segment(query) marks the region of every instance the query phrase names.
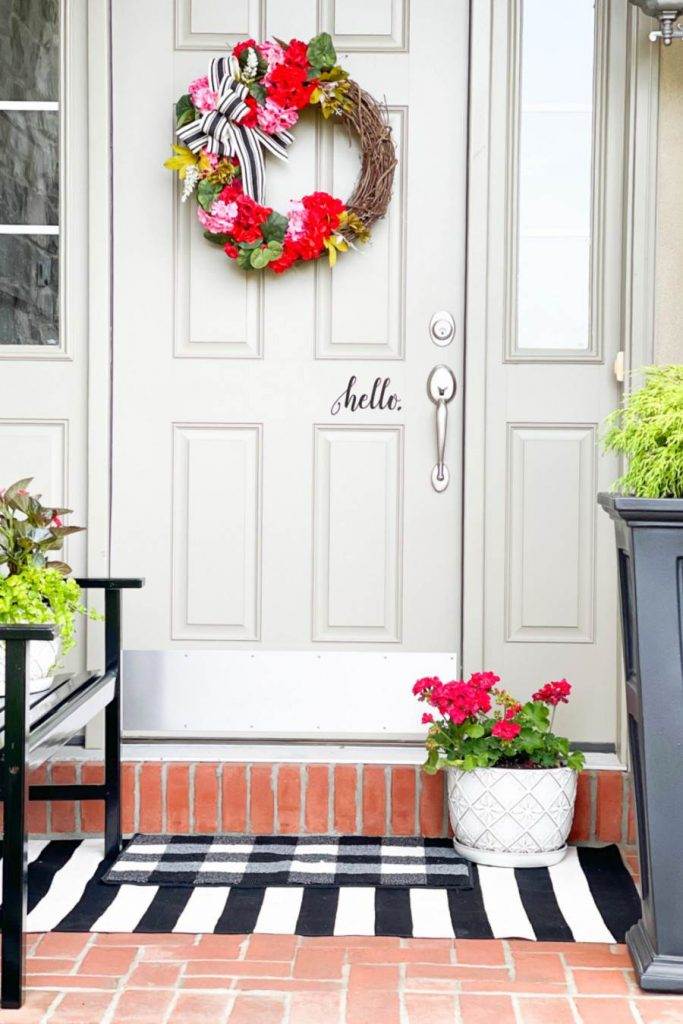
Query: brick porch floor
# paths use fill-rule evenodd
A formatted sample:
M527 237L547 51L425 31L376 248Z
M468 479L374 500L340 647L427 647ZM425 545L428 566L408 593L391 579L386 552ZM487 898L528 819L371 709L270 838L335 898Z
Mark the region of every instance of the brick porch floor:
M299 938L287 936L86 935L54 934L30 937L28 1002L22 1011L0 1011L0 1021L37 1024L273 1024L676 1024L683 1023L683 998L644 995L637 987L624 946L487 941L409 940L386 938Z

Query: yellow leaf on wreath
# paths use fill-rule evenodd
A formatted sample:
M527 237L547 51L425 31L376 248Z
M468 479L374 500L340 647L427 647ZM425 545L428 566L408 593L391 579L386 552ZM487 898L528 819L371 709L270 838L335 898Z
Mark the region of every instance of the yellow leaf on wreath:
M322 90L319 88L315 88L312 92L309 100L309 104L315 104L319 102L323 94Z
M177 171L181 179L184 178L188 167L196 165L198 159L189 148L182 146L174 145L171 147L176 155L170 158L164 162L164 167L171 170Z

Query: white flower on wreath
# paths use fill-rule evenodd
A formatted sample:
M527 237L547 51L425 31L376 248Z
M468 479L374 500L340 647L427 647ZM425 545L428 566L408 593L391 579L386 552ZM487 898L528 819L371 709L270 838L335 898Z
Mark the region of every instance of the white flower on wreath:
M192 194L201 176L198 168L195 164L187 168L183 182L183 189L181 197L181 202L185 202Z

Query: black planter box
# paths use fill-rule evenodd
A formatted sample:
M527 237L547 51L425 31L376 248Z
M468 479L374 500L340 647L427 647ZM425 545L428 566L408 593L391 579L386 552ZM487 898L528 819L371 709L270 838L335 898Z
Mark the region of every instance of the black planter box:
M630 751L636 802L643 908L641 920L628 931L626 941L643 989L683 992L683 499L639 499L600 494L597 500L615 522Z

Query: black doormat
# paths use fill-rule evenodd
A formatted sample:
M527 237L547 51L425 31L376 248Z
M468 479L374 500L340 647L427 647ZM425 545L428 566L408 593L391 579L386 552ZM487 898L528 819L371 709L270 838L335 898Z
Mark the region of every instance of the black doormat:
M111 865L102 860L103 840L94 838L81 841L29 841L28 931L139 933L295 934L312 936L363 935L461 939L520 938L543 941L623 942L626 930L640 917L639 897L615 845L602 848L571 848L562 863L551 868L523 869L473 867L471 888L433 887L392 888L385 886L278 886L274 887L115 885L102 882Z
M173 887L226 886L245 888L283 886L344 886L472 888L472 866L455 852L450 839L410 837L308 836L231 836L144 835L136 834L102 880L106 883L169 886Z

